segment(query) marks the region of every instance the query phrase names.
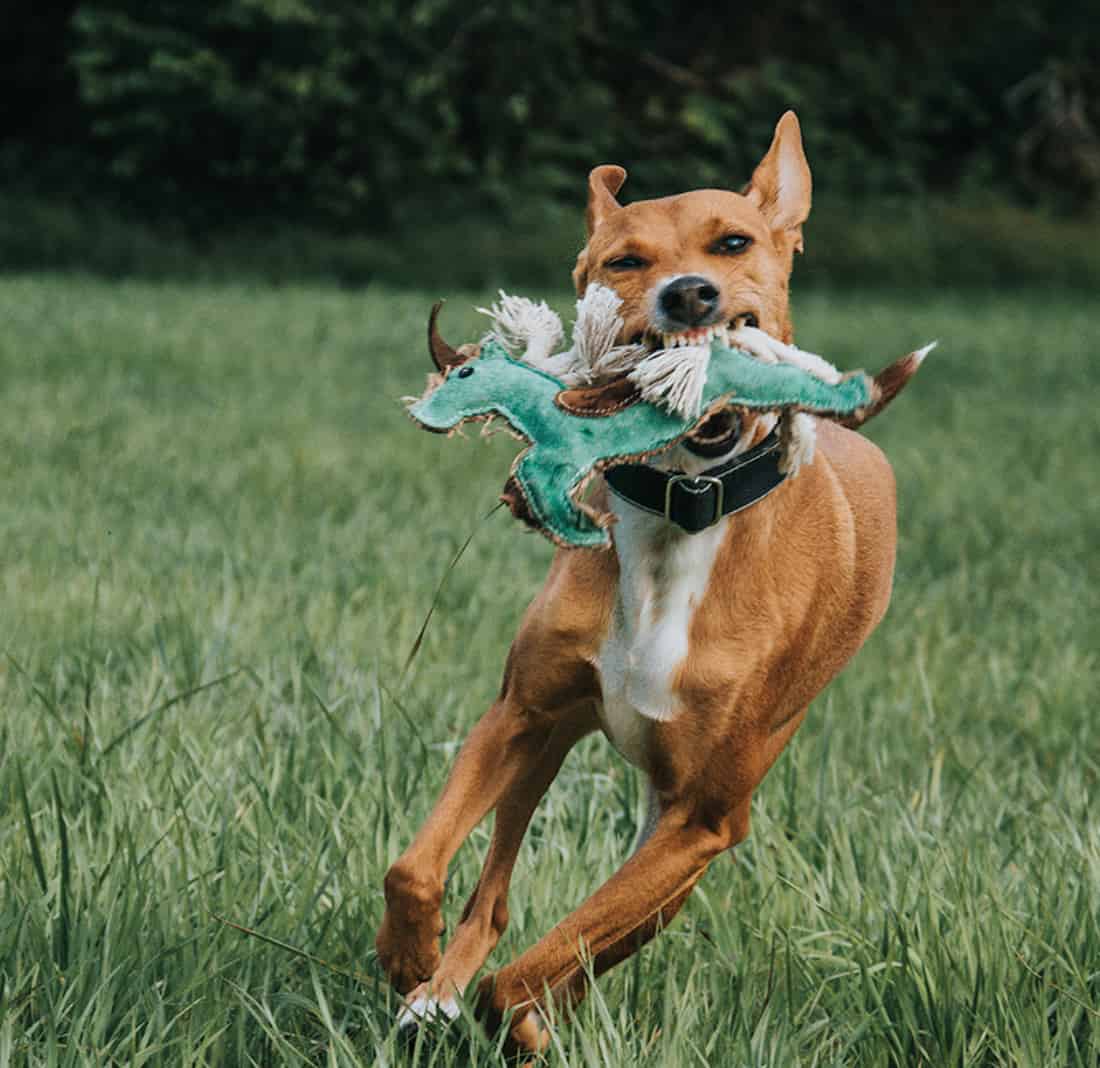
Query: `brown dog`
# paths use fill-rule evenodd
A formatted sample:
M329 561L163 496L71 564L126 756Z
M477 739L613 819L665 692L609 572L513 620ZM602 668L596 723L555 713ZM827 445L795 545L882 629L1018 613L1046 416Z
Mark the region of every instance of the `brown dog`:
M507 926L509 879L528 821L571 747L587 733L600 729L650 780L651 815L633 856L618 873L530 949L479 985L478 1007L493 1025L511 1011L511 1037L521 1048L540 1049L549 1038L537 1009L546 989L567 1003L584 995L583 944L597 975L630 955L675 915L712 860L748 835L752 793L803 720L808 704L859 648L888 608L895 552L895 482L880 450L853 432L821 421L815 460L747 506L688 534L668 518L611 492L606 502L616 515L613 552L560 550L509 651L500 695L466 740L434 811L385 878L386 913L377 938L378 957L398 989L408 994L404 1018L457 1012L455 996L467 988ZM789 342L788 280L810 206L811 182L796 117L788 112L744 194L709 189L623 206L615 199L626 173L616 166L596 167L589 179L588 239L573 276L578 290L598 281L620 294L625 325L620 342L643 338L665 347L746 322ZM710 473L737 456L754 457L773 433L775 415L720 419L665 457L663 465L715 484ZM490 810L497 812L492 842L479 883L445 952L440 954L441 904L447 864L470 831ZM920 363L913 359L896 370L891 397Z

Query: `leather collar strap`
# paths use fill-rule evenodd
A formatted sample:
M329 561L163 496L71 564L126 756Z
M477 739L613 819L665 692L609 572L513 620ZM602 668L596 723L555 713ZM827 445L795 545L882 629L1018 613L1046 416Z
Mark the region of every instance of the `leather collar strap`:
M646 511L670 520L689 533L697 533L713 525L726 516L747 508L769 494L785 480L786 475L779 471L780 440L777 430L748 452L693 476L678 472L669 472L644 464L622 464L604 472L608 485L617 496Z

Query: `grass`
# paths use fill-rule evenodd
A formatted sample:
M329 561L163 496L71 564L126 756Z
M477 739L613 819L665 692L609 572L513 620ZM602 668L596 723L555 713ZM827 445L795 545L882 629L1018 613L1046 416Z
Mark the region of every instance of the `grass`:
M549 559L549 547L499 512L486 521L513 447L507 439L462 443L417 433L395 399L420 389L428 365L421 336L432 293L232 284L157 284L29 274L0 280L4 492L0 500L0 1065L489 1065L501 1062L493 1044L465 1024L403 1050L391 1027L395 1003L372 963L383 871L422 821L461 738L494 695L509 638ZM908 392L869 431L893 459L900 487L900 556L892 611L864 651L827 692L757 795L751 839L711 870L681 917L652 947L606 978L556 1039L549 1064L668 1066L1081 1066L1100 1064L1100 758L1094 731L1100 625L1095 367L1096 307L1076 297L945 293L923 298L839 289L797 299L800 341L850 366L877 366L934 336L942 342ZM577 748L535 818L514 879L511 926L493 960L512 957L613 871L628 850L639 796L637 777L596 737ZM447 584L421 654L404 682L400 668L451 554L475 526L478 534ZM481 826L453 865L445 914L452 928L488 846ZM445 327L456 339L474 333L482 292L453 298Z

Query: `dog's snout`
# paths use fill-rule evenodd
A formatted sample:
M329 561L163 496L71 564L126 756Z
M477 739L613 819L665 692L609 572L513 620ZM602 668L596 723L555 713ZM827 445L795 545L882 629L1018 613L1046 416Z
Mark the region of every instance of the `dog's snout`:
M673 279L664 285L659 293L658 302L661 313L672 323L687 327L703 325L711 320L718 308L720 291L711 281L701 276L685 275Z

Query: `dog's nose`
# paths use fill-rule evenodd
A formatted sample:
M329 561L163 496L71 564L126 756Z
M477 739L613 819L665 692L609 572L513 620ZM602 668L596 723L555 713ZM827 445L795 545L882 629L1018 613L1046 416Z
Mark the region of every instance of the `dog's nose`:
M658 300L660 310L670 321L685 327L702 325L718 308L720 292L714 284L702 276L685 275L673 279L662 287Z

